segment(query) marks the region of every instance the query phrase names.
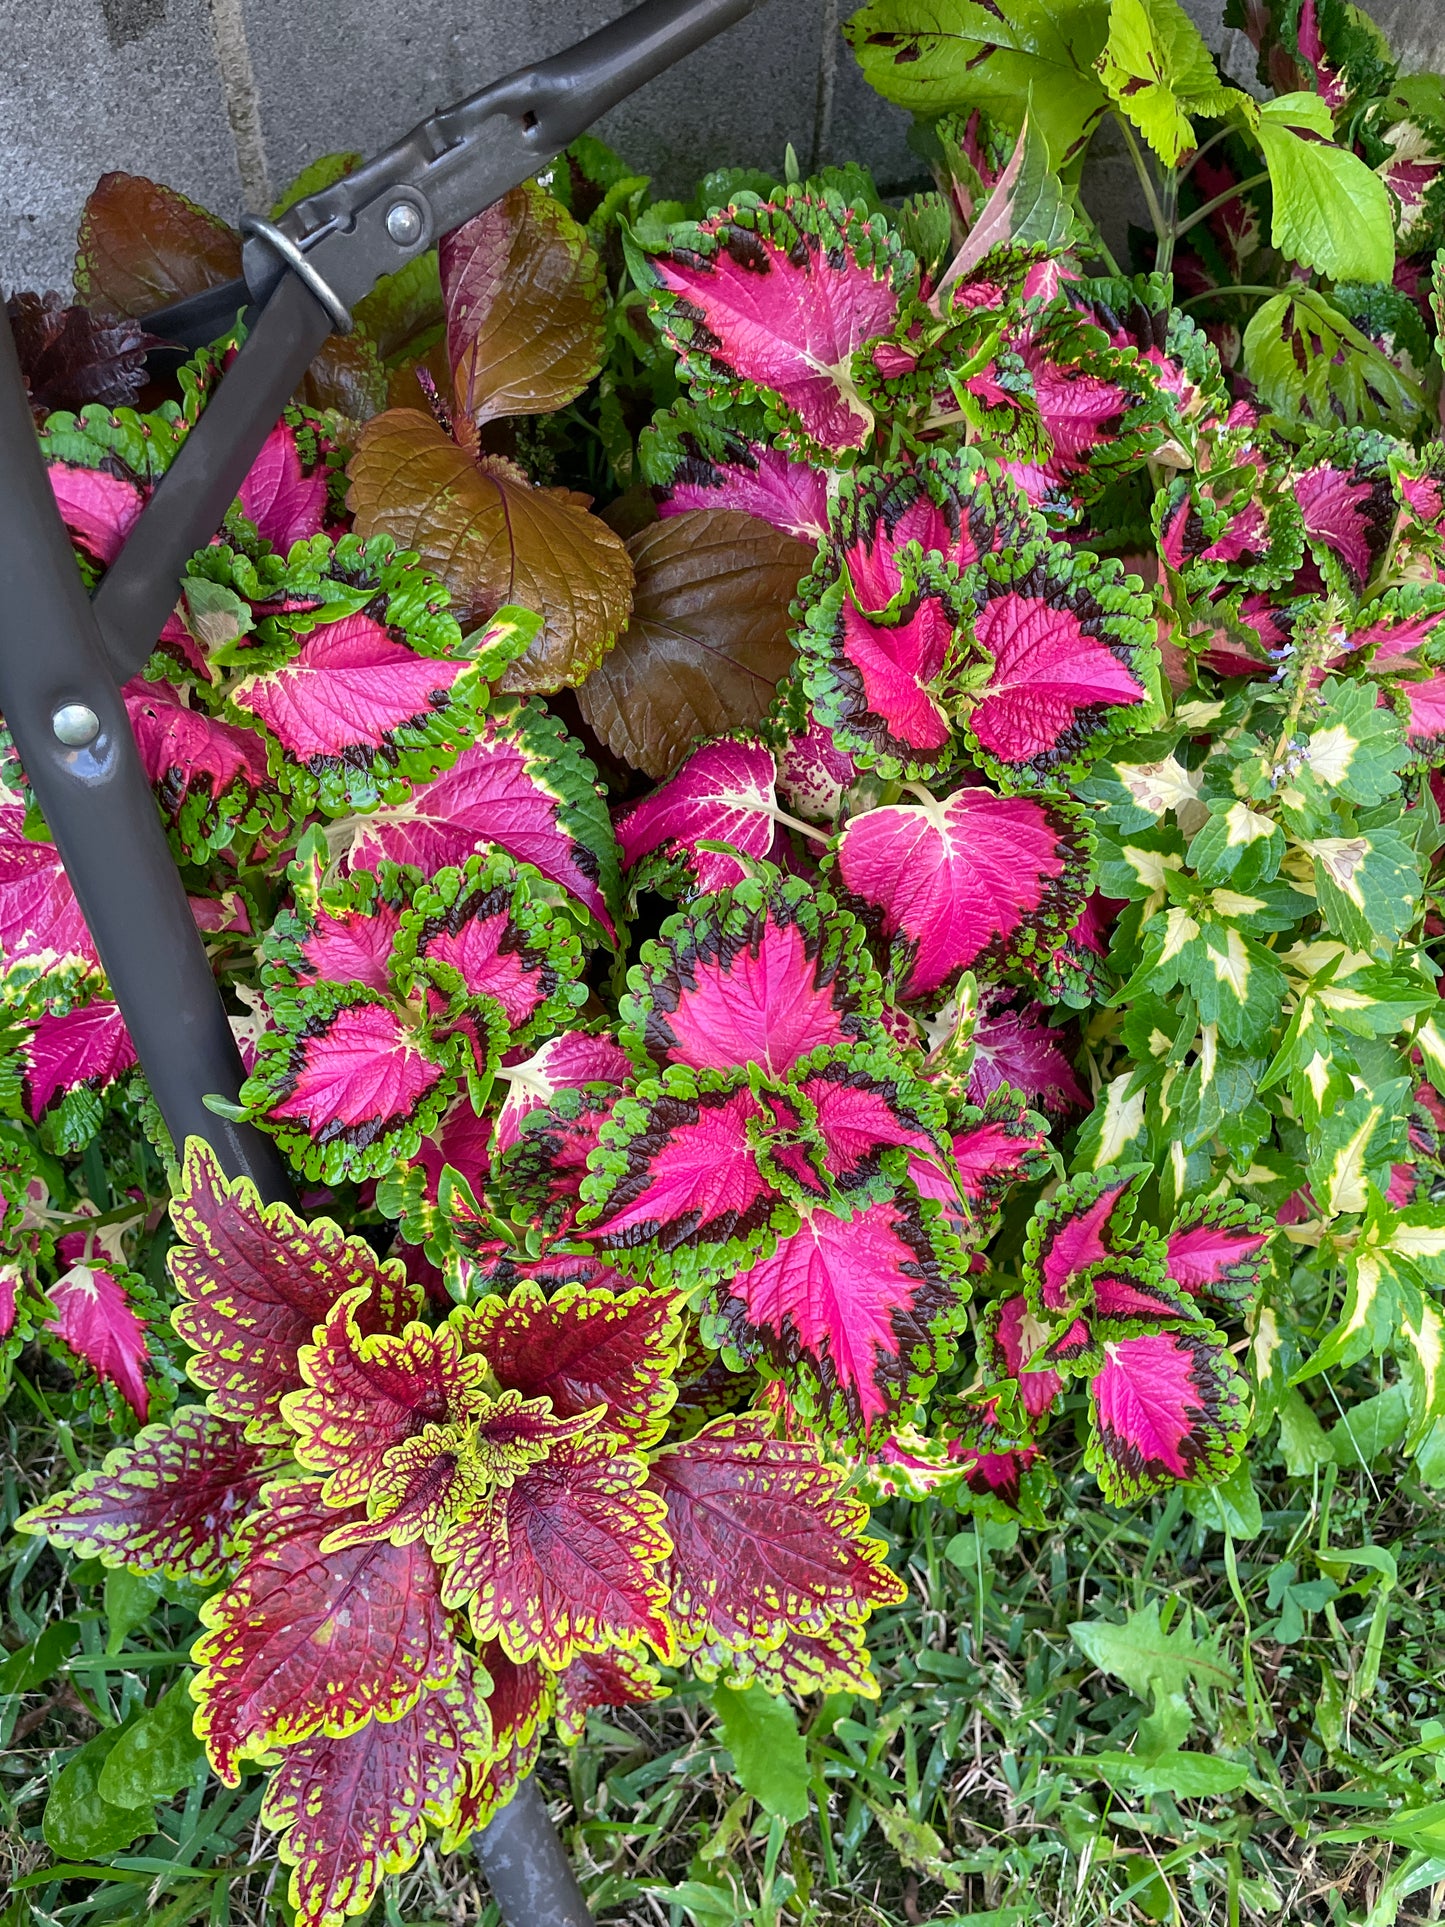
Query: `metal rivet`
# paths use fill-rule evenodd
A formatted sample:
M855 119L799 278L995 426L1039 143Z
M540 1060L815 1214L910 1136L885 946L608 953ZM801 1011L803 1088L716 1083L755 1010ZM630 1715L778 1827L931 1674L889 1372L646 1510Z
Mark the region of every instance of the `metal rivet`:
M92 742L99 733L100 721L95 712L86 705L73 703L62 706L52 716L52 731L57 740L66 746L83 747Z
M412 202L403 200L393 204L386 215L386 228L391 239L400 246L410 246L420 238L423 225L421 213Z

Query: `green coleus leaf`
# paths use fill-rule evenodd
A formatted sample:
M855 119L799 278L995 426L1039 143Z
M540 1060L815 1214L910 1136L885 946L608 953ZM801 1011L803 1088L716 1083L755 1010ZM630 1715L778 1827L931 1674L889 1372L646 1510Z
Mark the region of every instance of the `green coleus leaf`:
M1126 114L1164 164L1173 168L1197 143L1190 114L1219 118L1228 111L1234 91L1222 85L1206 43L1177 0L1111 0L1108 41L1096 67L1114 105Z
M1268 406L1277 414L1327 425L1341 421L1351 426L1411 428L1418 419L1425 398L1418 382L1367 336L1325 294L1301 285L1262 302L1252 315L1244 335L1244 367Z
M1340 281L1390 282L1394 267L1394 228L1389 196L1383 182L1356 154L1333 143L1333 123L1327 106L1316 95L1290 94L1262 104L1255 133L1270 173L1273 199L1272 242L1285 256Z
M1351 945L1378 951L1391 949L1416 918L1421 880L1416 855L1404 832L1392 821L1370 828L1361 827L1352 834L1309 838L1300 845L1312 859L1321 912L1327 929Z
M1399 1148L1397 1122L1390 1100L1393 1093L1357 1091L1344 1106L1326 1115L1313 1135L1307 1175L1321 1214L1328 1219L1365 1210L1370 1181L1388 1182L1388 1165Z
M1177 905L1146 924L1142 959L1133 977L1114 1001L1125 1004L1137 989L1161 995L1180 984L1193 993L1201 1023L1216 1025L1223 1041L1236 1046L1260 1042L1276 1023L1288 987L1285 976L1273 954L1206 898ZM1262 898L1244 898L1245 904L1264 903Z
M1219 798L1208 801L1208 817L1190 840L1186 861L1205 883L1217 884L1233 881L1237 888L1246 889L1255 883L1269 882L1277 873L1286 848L1284 833L1277 823L1239 798Z
M867 79L886 98L926 116L980 109L1006 124L1018 125L1031 95L1034 120L1047 140L1054 165L1059 168L1078 153L1107 106L1107 96L1093 68L1108 36L1107 0L942 0L871 0L844 28Z

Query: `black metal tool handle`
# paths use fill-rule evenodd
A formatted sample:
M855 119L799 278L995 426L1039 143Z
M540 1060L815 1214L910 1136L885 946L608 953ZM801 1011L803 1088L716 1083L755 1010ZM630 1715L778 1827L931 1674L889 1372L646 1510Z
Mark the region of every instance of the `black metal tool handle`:
M36 799L55 840L148 1081L178 1148L191 1133L207 1137L229 1174L251 1176L268 1201L289 1195L289 1179L275 1143L253 1128L224 1120L204 1108L203 1097L213 1091L235 1098L244 1074L227 1017L140 759L124 703L106 665L96 621L47 478L8 320L0 328L0 670L0 710L13 736ZM66 743L56 732L55 717L67 709L67 735L85 734L85 711L96 724L89 741Z
M470 99L431 116L393 147L336 183L296 203L276 225L343 310L428 247L538 171L597 116L758 6L761 0L644 0L644 4L561 54L499 80ZM152 331L192 339L198 326L226 320L249 300L263 303L249 338L101 584L95 603L108 657L121 681L142 668L173 605L185 558L210 539L274 421L333 325L322 303L304 289L265 236L253 234L245 246L246 280L156 313L146 323ZM284 293L283 314L267 319Z

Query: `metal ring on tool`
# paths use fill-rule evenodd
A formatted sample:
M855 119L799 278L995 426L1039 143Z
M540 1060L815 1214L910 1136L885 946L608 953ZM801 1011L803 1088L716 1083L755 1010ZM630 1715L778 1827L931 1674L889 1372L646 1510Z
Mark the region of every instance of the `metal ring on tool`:
M268 244L305 285L331 319L334 332L344 335L354 331L355 322L349 309L293 240L274 224L260 217L247 215L238 223L245 236L254 236Z

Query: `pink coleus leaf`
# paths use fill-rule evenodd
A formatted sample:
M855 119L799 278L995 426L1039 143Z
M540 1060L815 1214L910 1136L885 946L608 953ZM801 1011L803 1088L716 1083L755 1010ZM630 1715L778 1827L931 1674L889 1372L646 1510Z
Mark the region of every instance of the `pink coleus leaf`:
M707 898L692 910L667 920L658 939L644 945L620 1005L623 1042L656 1061L719 1069L753 1063L777 1076L814 1049L875 1034L881 994L864 949L862 927L827 896L802 879L761 872L734 888Z
M789 1088L807 1108L799 1131L816 1136L820 1168L841 1192L860 1190L884 1174L899 1177L919 1159L946 1160L945 1109L933 1091L902 1068L895 1051L849 1047L818 1052L795 1067Z
M856 212L789 189L775 201L731 207L676 235L671 251L652 258L659 291L653 302L659 330L678 354L696 392L756 393L781 411L799 442L834 451L862 447L872 431L872 414L852 382L850 366L854 350L889 331L912 278L894 237Z
M92 1368L100 1380L114 1384L143 1425L148 1417L150 1396L144 1373L149 1360L144 1323L133 1311L126 1288L109 1269L77 1262L48 1291L56 1316L43 1327Z
M786 453L761 442L732 438L725 459L712 459L690 435L682 435L682 455L657 505L662 518L696 509L733 509L753 516L803 540L814 541L826 534L828 525L828 479L826 471L809 462L791 461Z
M1087 1106L1090 1099L1068 1057L1062 1032L1048 1023L1040 1006L1029 1001L1014 1005L986 994L973 1034L968 1096L973 1104L986 1104L1002 1086L1021 1092L1033 1104L1053 1118Z
M1044 1329L1033 1317L1024 1293L1016 1293L992 1306L985 1330L1004 1370L1018 1382L1020 1397L1029 1420L1036 1421L1046 1415L1061 1392L1063 1381L1058 1373L1049 1369L1029 1371L1027 1367L1042 1344L1045 1334Z
M1335 560L1353 594L1360 595L1387 547L1397 511L1388 472L1370 473L1361 466L1340 466L1326 460L1292 477L1292 490L1304 516L1306 534L1313 545Z
M26 808L22 797L0 786L0 980L16 987L43 980L47 996L99 973L98 957L56 848L52 843L32 841L24 835Z
M858 777L861 769L852 756L837 746L830 731L811 713L803 727L786 740L779 759L777 787L788 807L808 819L832 824L836 821L847 789Z
M1090 564L1052 543L1019 553L983 558L971 577L973 646L980 660L978 679L969 674L966 704L969 738L987 765L1011 780L1053 778L1072 768L1146 699L1147 666L1154 654L1154 624L1150 604L1135 578L1124 578L1117 564Z
M488 844L495 844L555 882L588 909L610 936L616 933L611 911L619 896L616 844L594 772L557 721L535 704L493 705L477 738L446 772L416 787L410 801L354 820L346 856L351 869L374 869L384 861L414 866L428 874L459 864Z
M53 463L47 468L57 505L73 541L97 562L107 566L114 562L144 506L147 492L133 481L99 469Z
M1026 1239L1024 1275L1037 1307L1050 1314L1076 1307L1083 1294L1089 1270L1119 1256L1125 1249L1122 1229L1137 1182L1138 1172L1110 1173L1087 1174L1070 1179L1048 1200L1036 1206Z
M1185 1205L1166 1237L1166 1264L1169 1277L1191 1297L1234 1307L1246 1303L1258 1288L1272 1228L1262 1213L1244 1199L1201 1199Z
M1043 535L1043 524L1019 490L969 449L926 450L911 467L890 466L857 471L843 478L832 518L831 550L845 572L855 604L864 611L883 611L907 587L900 554L910 544L960 569L973 564L983 553L1020 546Z
M309 1176L325 1182L374 1174L416 1154L422 1136L436 1125L456 1087L455 1052L450 1045L435 1043L400 1014L391 1002L360 986L315 985L298 993L284 1029L271 1030L261 1038L256 1067L242 1089L242 1099Z
M1406 740L1417 762L1433 768L1445 760L1445 674L1437 671L1422 679L1402 679L1397 683L1394 694L1395 707L1404 725Z
M1104 1263L1088 1280L1088 1295L1092 1302L1090 1317L1091 1335L1101 1336L1107 1327L1130 1327L1131 1333L1146 1325L1154 1327L1173 1322L1198 1323L1197 1313L1190 1297L1168 1278L1159 1277L1157 1264L1147 1259L1140 1260L1127 1256Z
M100 999L62 1015L46 1012L38 1019L25 1044L25 1088L31 1116L38 1121L57 1099L84 1085L101 1091L137 1062L134 1046L117 1005Z
M167 682L150 682L137 679L124 686L124 699L143 765L165 808L174 818L189 796L205 790L213 801L236 784L249 798L268 781L265 742L253 731L230 724L189 706L181 692Z
M1085 890L1087 850L1082 824L1068 805L1031 797L1005 797L971 786L942 801L919 791L920 805L887 805L850 819L836 847L837 873L869 922L890 945L892 974L902 996L923 997L936 992L981 959L1011 963L1032 951L1042 935L1067 927L1078 913Z
M318 775L343 763L375 755L392 762L402 750L438 745L448 738L448 712L456 705L460 685L469 686L474 672L470 663L418 654L367 613L354 613L318 625L305 636L297 653L282 666L233 685L229 700L234 707L263 725L287 757Z
M1248 1394L1220 1336L1199 1332L1159 1332L1104 1343L1104 1366L1090 1381L1091 1434L1084 1459L1109 1503L1129 1504L1176 1481L1214 1481L1228 1473L1242 1443Z
M772 1120L743 1075L673 1066L619 1101L602 1132L585 1186L584 1237L619 1263L625 1254L644 1251L656 1277L669 1276L674 1254L686 1254L690 1272L705 1260L709 1275L731 1270L767 1246L783 1200L759 1162L759 1141Z
M293 968L300 979L339 984L361 984L384 994L390 989L390 962L401 922L401 911L381 898L364 904L319 909L307 932L296 940Z
M767 1359L783 1376L801 1413L850 1432L868 1433L903 1402L921 1396L954 1351L951 1336L968 1295L962 1254L927 1206L901 1196L869 1204L848 1218L820 1206L803 1214L797 1230L778 1239L772 1253L718 1287L714 1299L717 1335L743 1360Z
M936 1200L959 1235L988 1222L1009 1190L1017 1184L1039 1177L1048 1166L1044 1152L1049 1140L1046 1121L1029 1109L1026 1100L1005 1085L990 1094L983 1106L971 1104L960 1107L949 1136L950 1152L939 1162L913 1157L908 1172L922 1196Z
M697 849L699 841L725 842L742 857L766 858L772 849L777 828L776 765L772 751L753 738L720 738L693 751L677 771L646 798L621 810L614 820L624 871L631 870L651 854L681 859L698 891L706 893L737 883L747 869L726 852Z
M30 1510L18 1529L38 1532L80 1557L205 1584L213 1583L236 1552L241 1530L265 1483L285 1461L246 1440L243 1428L194 1405L180 1408L167 1423L147 1427L135 1440L112 1449L100 1467L86 1472L67 1491Z
M439 1028L442 1010L495 1006L503 1015L514 1046L568 1018L587 993L578 982L585 961L572 919L549 906L547 885L536 871L496 849L489 854L470 857L459 869L445 871L417 892L403 918L393 962L399 988L408 997L418 984L431 986L425 993Z
M327 518L328 490L325 469L319 466L308 472L303 462L295 427L283 420L270 432L239 490L240 505L263 539L285 556L294 543L322 532Z
M626 1051L610 1035L570 1030L548 1041L523 1061L506 1060L502 1073L509 1089L495 1121L495 1152L500 1156L517 1143L524 1119L533 1111L550 1104L560 1092L598 1085L615 1092L632 1076L634 1067Z
M868 614L858 606L842 577L824 589L808 611L800 637L803 685L817 719L842 751L887 775L925 776L945 767L953 755L953 725L945 690L961 618L956 588L928 564L914 558L908 564L908 588L885 613Z

